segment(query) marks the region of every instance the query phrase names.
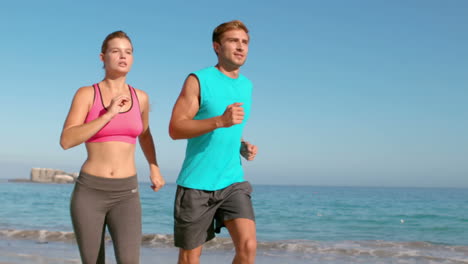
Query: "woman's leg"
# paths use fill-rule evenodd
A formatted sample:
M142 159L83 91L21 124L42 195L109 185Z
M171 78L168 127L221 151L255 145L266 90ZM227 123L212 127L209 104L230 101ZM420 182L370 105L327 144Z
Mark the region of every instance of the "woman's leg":
M112 207L107 216L106 223L113 241L116 259L118 264L139 264L141 240L142 233L141 228L141 205L139 196L137 192L132 193L132 191L124 191L118 199L121 199Z
M72 194L70 208L71 217L76 239L83 264L105 264L105 246L104 242L105 234L105 204L102 203L102 199L100 191L88 188L77 183Z

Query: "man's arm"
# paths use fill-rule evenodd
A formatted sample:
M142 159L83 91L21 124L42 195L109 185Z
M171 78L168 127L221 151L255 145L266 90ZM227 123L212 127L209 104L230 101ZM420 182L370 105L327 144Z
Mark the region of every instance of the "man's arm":
M242 138L241 143L241 148L240 153L246 160L250 161L254 160L256 155L258 151L258 147L255 145L248 143L250 142L244 141Z
M223 115L201 120L193 120L199 109L200 101L200 89L198 79L193 75L189 75L184 84L181 92L174 106L169 127L169 133L172 139L186 139L196 137L210 132L221 127L229 127L233 125L242 123L244 116L243 108L241 107L242 103L234 103L228 106L223 114Z

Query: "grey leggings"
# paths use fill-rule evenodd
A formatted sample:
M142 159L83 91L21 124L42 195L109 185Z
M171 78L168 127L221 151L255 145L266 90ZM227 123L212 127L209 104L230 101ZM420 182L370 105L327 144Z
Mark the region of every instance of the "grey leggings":
M116 260L120 264L138 264L139 260L141 239L141 207L138 190L137 176L120 179L112 179L94 176L81 171L72 194L70 207L72 222L82 261L83 264L105 264L105 227L107 226L113 242Z

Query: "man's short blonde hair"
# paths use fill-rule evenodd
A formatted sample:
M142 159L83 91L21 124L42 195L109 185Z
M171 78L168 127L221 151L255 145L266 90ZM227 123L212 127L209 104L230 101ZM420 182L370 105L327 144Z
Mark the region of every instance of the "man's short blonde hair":
M216 27L213 32L212 41L215 42L220 43L223 34L228 31L231 30L235 30L239 29L244 30L248 35L248 30L244 23L238 20L234 20L232 21L226 22Z

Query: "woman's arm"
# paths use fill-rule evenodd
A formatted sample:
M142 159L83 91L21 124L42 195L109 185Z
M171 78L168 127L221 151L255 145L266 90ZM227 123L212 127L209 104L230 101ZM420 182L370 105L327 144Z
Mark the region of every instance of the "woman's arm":
M139 137L139 142L142 150L148 162L150 170L150 179L152 183L152 190L157 191L165 185L165 181L161 174L157 161L155 146L152 135L150 131L149 124L149 101L148 97L146 93L140 90L137 90L136 89L142 111L143 130Z

